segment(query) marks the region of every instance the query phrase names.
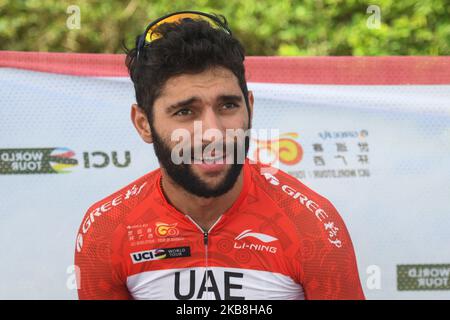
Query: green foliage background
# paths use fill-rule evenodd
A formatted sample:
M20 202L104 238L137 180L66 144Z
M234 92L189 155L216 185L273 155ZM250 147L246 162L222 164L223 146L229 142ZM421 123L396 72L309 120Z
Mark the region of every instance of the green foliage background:
M201 10L225 15L235 35L243 42L248 55L420 55L450 55L450 0L370 0L366 1L348 0L230 0L223 1L189 0L178 1L144 0L106 0L102 1L84 0L0 0L0 50L118 53L123 52L121 45L123 40L129 46L133 46L136 35L142 32L150 21L164 14L179 10ZM79 5L81 16L81 28L70 30L65 24L70 15L66 11L69 5ZM370 5L378 5L381 11L381 26L377 29L367 28L367 21L372 14L365 12Z

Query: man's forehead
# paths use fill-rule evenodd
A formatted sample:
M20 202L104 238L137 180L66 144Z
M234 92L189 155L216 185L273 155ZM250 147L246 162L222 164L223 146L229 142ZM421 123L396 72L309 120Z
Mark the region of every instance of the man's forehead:
M235 94L240 93L240 89L237 78L230 70L222 67L213 67L215 68L210 68L202 72L194 74L185 74L173 76L167 80L161 91L160 98L164 97L169 98L170 96L191 95L195 93L209 95L207 94L215 95L220 92L221 93L233 91Z

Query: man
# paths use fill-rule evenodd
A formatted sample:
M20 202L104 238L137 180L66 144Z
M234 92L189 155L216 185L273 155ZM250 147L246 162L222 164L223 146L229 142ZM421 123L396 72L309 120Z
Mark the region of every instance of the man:
M253 93L247 90L244 66L244 49L232 35L224 19L197 12L181 12L163 17L153 22L137 40L137 47L128 52L126 62L135 88L137 104L131 106L131 119L143 141L153 145L160 167L94 205L87 211L80 228L76 244L75 263L78 267L79 299L364 299L351 240L343 221L331 203L286 173L247 159L249 136L229 138L229 131L250 130L253 111ZM224 143L217 135L206 135L206 131L224 134L227 138ZM181 131L187 139L173 139ZM244 155L243 161L237 156L240 150ZM194 136L200 132L200 140Z

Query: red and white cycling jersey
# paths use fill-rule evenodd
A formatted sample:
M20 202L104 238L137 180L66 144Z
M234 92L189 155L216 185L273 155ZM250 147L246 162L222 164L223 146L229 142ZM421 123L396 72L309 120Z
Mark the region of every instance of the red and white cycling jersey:
M263 171L262 164L252 164L247 161L243 167L244 181L242 190L237 200L217 221L206 234L189 216L180 212L168 203L160 187L161 169L151 172L91 207L87 212L80 227L76 242L75 263L79 268L77 274L79 299L364 299L352 243L343 220L330 202L281 170L273 174Z

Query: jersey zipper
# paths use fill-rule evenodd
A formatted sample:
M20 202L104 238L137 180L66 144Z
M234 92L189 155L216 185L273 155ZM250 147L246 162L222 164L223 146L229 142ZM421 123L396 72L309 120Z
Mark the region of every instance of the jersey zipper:
M203 241L205 249L205 277L206 295L205 295L207 300L209 300L209 293L208 289L209 287L208 282L209 284L208 271L208 246L209 234L217 223L221 220L222 216L222 215L218 218L208 231L204 231L189 215L185 215L203 234Z

